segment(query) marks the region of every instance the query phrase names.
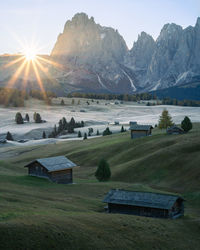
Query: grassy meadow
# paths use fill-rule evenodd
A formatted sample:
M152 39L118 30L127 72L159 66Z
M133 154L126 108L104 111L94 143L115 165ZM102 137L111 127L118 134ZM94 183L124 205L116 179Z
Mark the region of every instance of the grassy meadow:
M200 190L200 124L194 124L194 129L186 135L166 135L165 131L153 130L153 136L131 140L129 132L82 141L72 141L54 144L28 147L19 147L5 148L1 150L0 173L0 249L123 249L200 249L200 243ZM130 215L114 214L105 214L102 201L105 195L112 188L121 188L131 190L162 192L167 192L182 195L185 199L185 217L176 220L148 218ZM47 180L28 176L24 165L34 159L53 156L64 155L68 157L80 167L74 169L74 185L65 185L52 183ZM112 173L111 181L100 183L95 179L94 175L98 162L102 157L109 161Z

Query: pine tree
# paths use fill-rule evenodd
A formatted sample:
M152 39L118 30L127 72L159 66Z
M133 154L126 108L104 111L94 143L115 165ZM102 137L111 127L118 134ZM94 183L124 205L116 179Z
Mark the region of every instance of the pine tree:
M158 126L161 130L162 129L169 127L173 125L173 122L171 117L166 109L164 109L161 116L160 117Z
M7 140L13 141L14 140L12 135L8 130L6 137Z
M35 119L35 123L42 123L42 121L41 117L39 113L36 113Z
M81 121L81 127L84 127L84 121Z
M62 98L60 105L64 106L65 104L64 100Z
M59 133L63 131L63 121L62 119L59 121L58 132Z
M68 126L67 122L65 117L62 118L63 130L67 130Z
M98 129L96 134L97 136L100 135L99 131Z
M192 127L192 123L189 117L185 116L184 120L181 122L181 126L184 131L187 132L191 130L193 126Z
M87 133L84 133L84 138L82 139L86 140L87 138Z
M58 126L54 125L54 129L53 132L56 137L57 134L57 127Z
M33 119L36 123L36 117L37 113L35 111L33 115Z
M46 135L45 131L43 131L42 138L45 139L46 139Z
M110 168L108 163L105 159L101 159L98 165L98 167L95 173L95 177L100 181L108 181L110 179L111 175L111 173Z
M28 123L30 120L28 113L25 115L25 119Z
M78 131L78 137L81 138L82 136L81 131Z
M20 112L17 112L15 118L15 122L18 124L23 124L24 122L22 116Z
M123 125L121 128L121 132L125 132Z

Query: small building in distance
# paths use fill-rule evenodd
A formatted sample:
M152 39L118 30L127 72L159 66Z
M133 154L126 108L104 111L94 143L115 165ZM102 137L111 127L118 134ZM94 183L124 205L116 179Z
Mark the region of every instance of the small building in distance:
M167 134L184 134L184 130L181 128L177 126L170 126L172 127L167 128Z
M130 122L131 138L134 139L132 138L137 138L151 135L152 134L152 130L154 128L150 125L140 125L136 123L138 122Z
M64 156L60 156L56 157L52 157L40 159L37 159L33 161L25 166L26 167L28 168L28 174L31 176L35 176L43 178L46 178L54 182L59 183L66 184L73 183L73 168L77 166L77 165L68 159Z
M129 214L149 217L166 218L177 218L184 215L184 205L183 203L184 199L178 196L165 194L146 192L141 192L111 189L106 196L103 201L104 203L108 203L108 213L116 213Z

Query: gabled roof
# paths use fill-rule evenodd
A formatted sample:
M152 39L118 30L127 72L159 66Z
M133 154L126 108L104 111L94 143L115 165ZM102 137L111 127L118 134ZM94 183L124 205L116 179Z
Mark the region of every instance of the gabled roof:
M185 131L181 128L177 126L170 126L172 127L168 127L167 130L168 131L174 130L179 131L180 131L184 132Z
M144 125L134 124L130 124L130 130L136 130L141 131L139 130L144 130L148 131L153 128L151 125Z
M26 165L25 167L28 167L35 162L37 162L41 164L44 167L50 172L63 170L68 169L70 169L77 166L77 165L64 156L60 156L56 157L51 157L47 158L37 159Z
M147 207L163 209L170 209L176 201L178 199L184 200L181 197L172 195L155 193L147 192L139 192L133 191L119 190L111 189L106 196L103 201L105 203L121 204L126 205L130 205L142 207Z

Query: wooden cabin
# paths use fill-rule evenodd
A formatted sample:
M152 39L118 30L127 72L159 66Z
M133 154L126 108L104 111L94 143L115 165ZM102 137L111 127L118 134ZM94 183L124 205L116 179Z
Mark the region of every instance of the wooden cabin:
M31 176L35 176L43 178L46 178L54 182L59 183L66 184L73 183L73 168L77 166L77 165L64 156L59 156L57 157L52 157L40 159L37 159L33 161L25 166L26 167L28 168L28 174Z
M177 126L174 126L167 128L167 134L184 134L184 130Z
M151 135L152 133L152 129L154 128L150 125L140 125L136 123L138 122L130 122L130 126L131 136L132 140L134 138L138 138Z
M108 193L104 199L103 202L108 204L108 213L116 213L129 214L149 217L166 218L177 218L184 215L184 205L183 203L184 199L178 196L164 194L145 192L128 191L124 190L119 190L112 189Z

